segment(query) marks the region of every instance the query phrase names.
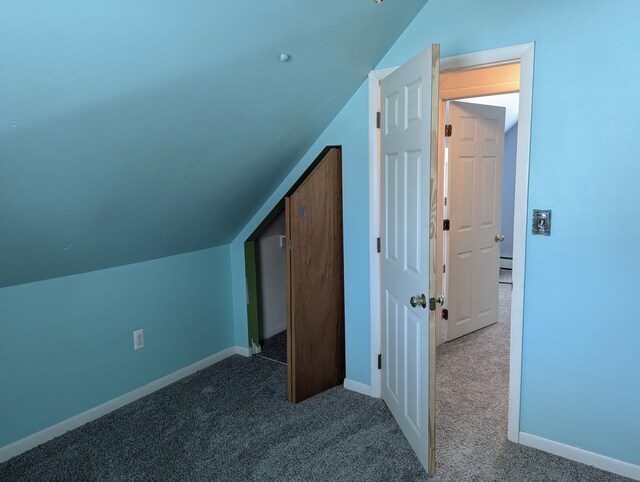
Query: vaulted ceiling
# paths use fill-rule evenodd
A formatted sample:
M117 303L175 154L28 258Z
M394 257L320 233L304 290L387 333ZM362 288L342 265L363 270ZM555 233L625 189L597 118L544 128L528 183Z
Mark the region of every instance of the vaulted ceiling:
M0 287L136 262L228 243L333 118L427 0L388 0L379 5L370 0L275 0L269 3L252 0L157 0L90 2L77 0L41 1L0 0ZM288 62L280 62L280 53L291 55Z

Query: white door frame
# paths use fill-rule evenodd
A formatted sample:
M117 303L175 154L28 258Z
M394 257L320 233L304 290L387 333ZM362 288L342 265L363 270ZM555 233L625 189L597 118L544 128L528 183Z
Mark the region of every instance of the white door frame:
M533 89L534 42L478 52L441 59L441 72L469 69L514 62L520 62L520 87L514 211L513 264L513 286L511 308L510 363L509 385L508 440L519 443L520 402L522 362L522 346L526 239L527 225L531 122ZM371 380L371 395L379 398L381 394L381 375L378 369L378 354L381 348L380 287L380 274L376 240L379 235L379 140L376 122L379 100L378 83L396 68L388 68L371 71L368 79L369 113L369 183L370 269L370 332L371 354L370 358Z

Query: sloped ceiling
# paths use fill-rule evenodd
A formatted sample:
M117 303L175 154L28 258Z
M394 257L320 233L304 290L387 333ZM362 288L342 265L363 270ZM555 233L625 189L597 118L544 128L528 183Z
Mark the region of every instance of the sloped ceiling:
M378 6L371 0L177 1L173 0L43 1L0 0L0 287L136 262L228 243L341 108L427 0L387 0ZM280 53L290 54L290 62L280 62Z

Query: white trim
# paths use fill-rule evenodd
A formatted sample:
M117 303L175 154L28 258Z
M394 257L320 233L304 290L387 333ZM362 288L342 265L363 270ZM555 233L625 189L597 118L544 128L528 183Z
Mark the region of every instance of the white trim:
M245 351L248 352L248 348L234 346L221 351L195 363L172 373L95 407L17 441L0 448L0 463L7 461L11 458L46 442L67 432L99 418L111 412L173 383L198 371L208 367L224 359L236 354L244 355Z
M251 348L247 347L240 346L236 346L231 348L234 350L234 353L245 357L250 357L252 354ZM260 351L259 349L257 353L261 352Z
M524 54L534 47L534 43L525 43L516 45L459 55L442 59L440 73L456 70L472 69L481 66L498 65L517 61L521 61Z
M244 354L246 353L240 346L236 348L243 351L237 353L243 356L252 356L252 355L261 353L261 346L256 344L252 341L251 347L248 348L249 355Z
M636 465L571 446L565 444L540 437L524 432L520 432L519 439L521 444L572 460L610 472L636 480L640 480L640 465Z
M530 153L530 144L532 121L533 87L534 67L534 43L520 45L520 85L517 139L516 170L514 208L514 225L513 244L510 352L508 419L508 439L518 443L520 428L521 386L522 368L522 349L524 302L526 247Z
M371 351L370 356L371 376L370 395L377 398L381 398L381 377L380 372L377 368L378 353L380 353L380 304L379 300L380 286L379 262L376 239L380 236L379 225L378 185L379 175L378 161L379 149L379 140L376 122L376 114L378 110L379 95L378 90L379 82L396 69L394 68L370 71L368 82L369 118L369 221L371 246L370 253L370 341Z
M371 387L363 383L352 380L345 378L344 383L344 388L348 390L352 391L369 396L371 396Z
M508 439L518 443L520 415L520 396L521 384L525 257L527 224L530 142L533 87L534 42L445 58L441 60L441 72L519 61L521 65L520 82L518 140L514 212L514 244L513 283L511 316L508 435ZM379 264L376 249L375 238L379 235L378 136L375 121L378 104L378 82L396 68L373 70L369 75L369 190L370 236L373 241L370 245L370 254L371 364L371 396L380 397L380 374L377 368L377 355L380 351L380 291Z

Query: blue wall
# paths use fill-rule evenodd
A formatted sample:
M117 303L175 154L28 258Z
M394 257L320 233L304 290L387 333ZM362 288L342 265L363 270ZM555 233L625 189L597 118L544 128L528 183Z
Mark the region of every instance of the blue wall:
M504 145L504 155L502 193L502 210L501 233L505 236L505 240L500 244L500 256L512 258L513 256L514 207L515 191L516 157L517 151L517 140L518 122L505 132Z
M136 264L0 289L0 447L20 439L171 373L233 345L230 275L230 249L226 246ZM144 328L145 344L143 349L134 351L132 331Z
M231 245L235 328L235 344L247 347L246 290L244 264L244 242L248 237L325 147L329 145L342 145L344 248L345 288L345 328L347 377L369 385L370 374L368 360L370 351L369 336L369 311L368 307L369 287L368 218L368 173L367 116L368 103L366 86L362 85L330 125L239 234Z
M95 1L0 0L0 287L129 264L230 243L252 214L352 95L372 65L380 59L427 0L385 2L329 0L318 2L279 0L275 2L204 0L123 0ZM291 54L290 62L279 62L280 53Z
M631 142L639 125L628 113L629 106L640 105L640 36L637 29L640 5L636 0L569 2L495 0L487 3L470 0L430 0L377 67L382 68L402 64L430 43L441 43L442 57L536 41L529 207L554 209L552 237L528 237L524 321L521 431L640 465L640 325L634 301L638 288L640 209L635 190L640 174L640 162ZM370 379L369 356L369 318L367 109L366 89L363 85L232 244L236 344L246 345L246 313L242 242L325 144L343 145L347 378L368 384Z

